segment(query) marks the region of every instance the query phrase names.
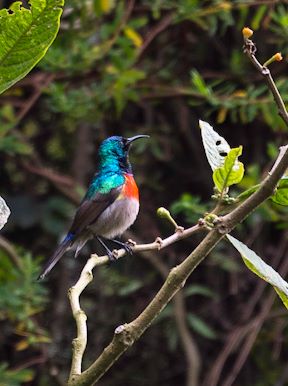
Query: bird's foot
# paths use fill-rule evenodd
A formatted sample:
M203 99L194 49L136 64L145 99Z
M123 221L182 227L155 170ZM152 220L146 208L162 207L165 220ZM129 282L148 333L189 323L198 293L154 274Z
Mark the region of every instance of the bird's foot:
M125 242L122 242L118 240L112 239L114 240L110 240L113 242L118 245L122 247L126 252L127 253L131 255L133 254L133 250L132 248L134 244L132 246L131 243L129 241L124 243Z
M123 247L128 254L133 255L133 246L127 242L127 243L124 244Z
M110 264L111 263L115 262L118 258L118 250L116 250L110 251L109 249L109 254L107 250L107 255L109 259Z
M115 262L117 259L117 255L116 257L114 251L111 251L104 242L101 237L97 236L96 237L99 242L103 247L108 257L110 262Z
M132 246L136 246L137 244L137 242L131 239L128 239L126 243Z
M121 241L113 239L109 240L111 241L115 244L120 246L122 248L126 250L124 251L130 255L134 254L133 253L133 249L131 248L135 245L129 242L129 241L125 243L124 243Z

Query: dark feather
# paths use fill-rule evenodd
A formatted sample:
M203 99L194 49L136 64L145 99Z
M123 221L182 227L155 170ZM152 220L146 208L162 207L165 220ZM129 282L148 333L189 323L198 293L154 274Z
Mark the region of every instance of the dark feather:
M40 279L44 279L45 277L52 269L60 259L69 247L73 244L74 238L72 234L68 234L64 240L62 242L57 248L53 254L45 264L43 268L42 273L39 275L38 280Z
M105 209L116 200L122 190L122 186L112 189L108 194L96 193L92 198L88 199L84 199L82 203L78 209L75 215L71 228L66 237L53 254L44 266L43 270L38 279L43 279L52 269L68 249L85 233L86 229L89 225L93 224ZM78 254L81 248L78 248L76 256ZM82 241L82 246L86 243Z
M108 193L105 194L101 193L97 193L90 199L85 199L82 203L78 209L76 213L71 227L69 233L72 233L76 237L82 233L87 227L94 223L103 211L111 204L115 201L121 192L122 188L122 185L113 189Z

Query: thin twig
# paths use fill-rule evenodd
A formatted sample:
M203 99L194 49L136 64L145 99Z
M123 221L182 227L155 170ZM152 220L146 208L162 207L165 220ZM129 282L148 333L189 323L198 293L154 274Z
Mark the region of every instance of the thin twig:
M250 39L244 38L244 51L250 59L252 63L264 78L270 90L273 95L275 102L278 108L278 112L288 127L288 114L284 103L282 98L272 77L270 70L259 62L256 57L255 54L257 50L255 43Z
M2 236L0 236L0 249L2 248L8 255L17 268L21 271L23 270L21 259L19 255L17 253L14 247L7 239Z
M143 43L139 49L137 55L137 60L139 60L143 54L144 52L150 44L156 37L158 35L166 29L172 22L174 17L174 13L172 12L168 14L160 21L160 22L149 31L144 39Z

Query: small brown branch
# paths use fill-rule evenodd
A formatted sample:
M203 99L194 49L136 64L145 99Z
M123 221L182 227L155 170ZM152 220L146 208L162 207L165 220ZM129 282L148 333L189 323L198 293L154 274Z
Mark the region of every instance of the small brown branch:
M46 77L41 85L37 87L34 93L27 101L17 116L17 123L18 123L25 117L35 104L40 97L44 89L54 80L54 75L52 74L45 75L47 74L43 75Z
M195 341L187 325L187 315L185 301L185 297L184 292L180 290L173 299L173 310L175 322L177 327L180 339L183 349L187 363L186 370L186 386L197 386L199 383L199 378L201 366L201 358L199 350ZM147 252L141 254L143 258L149 261L159 272L165 280L169 273L169 269L167 265L155 255L152 253Z
M17 253L14 247L7 239L2 236L0 236L0 249L2 248L8 255L9 256L11 260L20 271L24 270L23 269L20 256Z
M274 98L276 104L278 108L278 112L288 127L288 114L284 103L282 98L272 77L271 73L269 69L261 64L257 59L255 55L257 48L254 42L250 39L244 38L244 51L250 59L252 63L264 78Z
M190 332L187 323L187 318L184 293L181 289L174 297L173 300L174 317L177 325L181 341L186 358L187 362L186 386L197 386L199 383L199 378L201 366L201 357L196 342Z
M143 53L147 48L150 44L156 37L158 35L162 32L172 23L174 15L173 13L168 13L164 18L160 20L160 22L149 31L145 37L143 43L139 49L137 55L137 60L139 60L143 54Z
M23 162L22 165L25 169L31 173L38 175L48 180L63 194L70 199L70 201L77 205L79 205L81 198L80 194L76 190L77 185L75 180L68 176L60 174L53 170L40 165L40 161L34 160L34 164L26 162Z

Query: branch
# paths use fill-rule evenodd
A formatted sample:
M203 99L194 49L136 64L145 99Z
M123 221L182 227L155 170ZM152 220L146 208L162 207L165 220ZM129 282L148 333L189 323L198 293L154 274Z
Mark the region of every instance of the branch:
M184 291L180 290L173 299L173 312L175 321L178 331L180 339L186 359L187 364L186 367L186 386L197 386L199 383L199 378L201 366L201 358L199 350L197 345L191 333L187 324L187 316ZM145 253L141 253L140 256L149 261L155 269L159 271L164 280L165 280L169 273L169 269L168 265L161 260L155 255L151 252L147 252Z
M7 239L2 236L0 236L0 249L2 248L7 254L10 258L14 265L21 271L23 271L22 262L21 263L21 258L17 253L17 252L14 247Z
M87 318L84 311L80 307L79 297L88 284L93 280L92 270L97 266L109 263L109 259L107 255L103 256L99 256L93 253L85 265L82 271L79 279L75 285L69 289L68 295L70 302L72 311L77 327L77 336L73 341L73 349L71 370L68 384L70 385L81 373L81 367L83 355L87 344L87 327L86 322ZM163 240L158 237L153 243L138 245L131 246L133 253L142 251L159 250L177 241L188 237L204 228L204 225L196 225L185 230L179 227L176 230L174 234ZM123 249L113 251L113 252L116 259L123 257L127 252Z
M129 323L118 326L115 330L113 339L91 366L81 374L81 362L86 343L86 315L84 322L79 319L83 312L80 308L79 295L92 279L91 269L97 265L108 262L108 256L98 258L95 254L91 256L83 270L80 278L76 286L75 294L73 313L79 327L82 322L85 326L77 332L85 335L84 344L82 343L79 356L75 359L77 346L74 350L71 375L69 381L69 386L90 386L96 383L114 363L145 331L177 292L184 286L186 280L198 265L203 260L225 235L241 222L263 202L270 197L288 166L288 145L282 147L273 168L260 185L259 190L254 193L245 201L230 213L218 219L214 227L182 263L171 270L162 286L154 298L136 319ZM158 250L186 237L203 228L203 224L199 224L194 227L184 230L177 228L175 234L163 240L157 238L154 243L133 246L133 251ZM255 51L249 51L249 56L256 67L267 80L267 84L273 95L281 116L288 127L288 115L283 102L269 71L256 62ZM115 257L119 258L125 254L125 250L118 250ZM254 46L249 39L245 38L245 45ZM75 341L82 339L79 334ZM74 366L75 360L78 367ZM89 265L89 270L85 269Z
M84 352L86 347L87 341L87 327L86 322L87 318L85 312L81 309L80 305L79 298L82 292L86 287L93 279L92 268L93 270L95 260L97 260L96 256L89 258L82 271L79 279L75 285L69 289L68 294L74 319L75 319L77 327L77 337L73 341L73 349L72 362L70 374L69 378L69 382L73 377L81 374L82 360Z

